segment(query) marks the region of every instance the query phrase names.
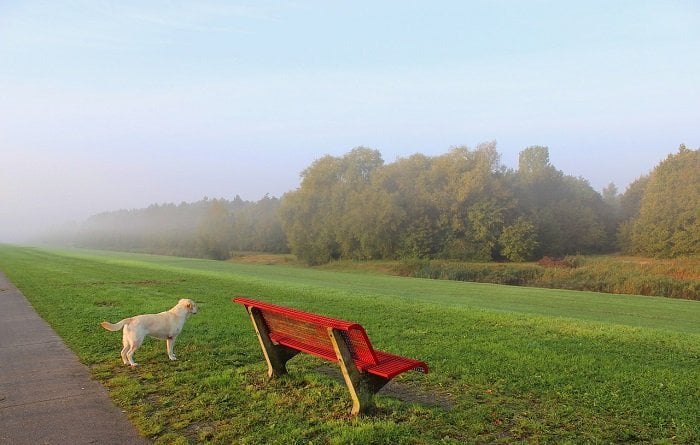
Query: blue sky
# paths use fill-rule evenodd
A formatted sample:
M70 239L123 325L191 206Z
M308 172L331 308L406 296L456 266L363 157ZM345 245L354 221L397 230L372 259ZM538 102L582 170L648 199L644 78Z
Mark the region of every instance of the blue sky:
M0 0L0 205L0 241L16 239L47 224L82 219L100 211L144 207L152 203L194 201L206 196L257 200L267 193L278 197L298 186L300 171L325 154L341 155L359 145L380 149L386 162L418 152L430 155L444 154L453 146L496 140L504 164L515 168L519 151L531 145L548 145L552 163L565 173L586 178L597 191L614 181L622 192L633 179L645 174L681 144L700 148L700 4L696 0L678 1L351 1L80 1Z

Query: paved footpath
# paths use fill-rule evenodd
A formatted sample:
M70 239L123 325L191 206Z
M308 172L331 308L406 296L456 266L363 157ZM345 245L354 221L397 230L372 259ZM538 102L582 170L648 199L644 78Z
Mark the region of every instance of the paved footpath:
M124 413L111 402L105 389L101 384L91 378L89 371L41 317L34 310L18 289L0 272L0 445L83 444L149 444L147 440L140 437Z

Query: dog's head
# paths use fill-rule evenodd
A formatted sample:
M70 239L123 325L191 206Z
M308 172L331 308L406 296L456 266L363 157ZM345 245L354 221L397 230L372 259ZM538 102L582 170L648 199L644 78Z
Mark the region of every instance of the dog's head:
M180 299L178 303L178 306L180 306L186 309L189 315L190 314L195 314L198 312L198 308L196 304L193 300L189 299Z

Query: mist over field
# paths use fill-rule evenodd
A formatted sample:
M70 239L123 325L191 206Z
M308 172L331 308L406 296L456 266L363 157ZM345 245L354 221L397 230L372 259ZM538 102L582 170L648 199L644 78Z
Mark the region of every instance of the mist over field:
M0 242L19 243L37 243L55 233L64 233L78 229L89 217L106 212L141 209L156 204L170 204L193 203L206 198L219 198L230 199L241 196L250 201L257 201L267 195L279 197L299 187L299 176L313 161L306 165L297 165L298 160L285 166L273 167L264 163L249 168L258 170L260 176L249 183L234 178L253 174L252 172L238 173L231 178L226 178L226 172L221 172L220 177L195 179L181 183L175 178L162 177L167 173L159 172L135 174L123 170L117 174L107 164L102 172L93 170L71 172L68 168L34 174L32 166L26 170L27 174L7 185L2 193L3 215L0 219ZM250 165L245 160L247 155L242 155L241 162L245 165ZM283 169L294 164L295 172ZM649 172L645 171L629 177L635 178ZM75 175L84 177L74 183ZM221 165L212 165L212 170L219 169ZM10 179L6 176L1 180L4 184ZM81 165L77 160L73 165ZM201 171L208 170L203 165ZM269 179L266 183L262 178Z
M695 74L700 70L700 6L692 2L586 2L581 5L490 1L392 4L361 2L350 5L320 4L312 1L233 4L211 0L200 2L54 2L10 0L0 3L0 236L0 242L29 243L57 228L63 231L101 212L146 208L152 204L198 202L205 197L257 201L266 196L279 197L300 187L300 174L324 155L341 156L359 145L378 150L387 164L420 153L430 157L441 156L457 146L473 147L494 140L504 166L517 169L519 152L531 146L548 146L551 164L568 176L584 178L599 193L613 181L621 193L639 177L647 174L681 145L699 148L700 90Z

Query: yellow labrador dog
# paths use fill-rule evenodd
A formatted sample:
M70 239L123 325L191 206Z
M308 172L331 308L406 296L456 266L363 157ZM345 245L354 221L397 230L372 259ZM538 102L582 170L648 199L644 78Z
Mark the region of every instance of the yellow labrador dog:
M181 331L187 318L192 314L196 314L198 309L194 301L190 299L180 299L176 306L167 311L156 314L144 314L124 319L114 324L105 321L101 322L102 327L110 331L117 331L123 329L123 347L121 351L121 357L124 364L128 364L132 367L138 366L133 359L134 353L141 345L147 335L156 338L166 340L167 353L170 360L177 360L173 350L175 340Z

